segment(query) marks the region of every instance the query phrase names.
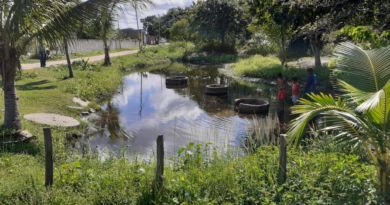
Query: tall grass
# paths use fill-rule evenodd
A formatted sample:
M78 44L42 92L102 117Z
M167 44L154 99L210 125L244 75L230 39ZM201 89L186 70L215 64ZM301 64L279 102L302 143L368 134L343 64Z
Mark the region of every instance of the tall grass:
M202 152L207 148L193 144L181 150L179 157L175 164L168 165L165 170L164 185L162 192L154 194L152 190L154 175L155 163L146 162L137 160L129 161L125 158L109 159L103 162L93 157L74 158L55 164L54 184L49 192L44 187L44 167L41 161L31 156L0 154L0 204L170 204L303 204L358 204L372 204L378 202L375 193L374 175L375 171L373 166L360 163L356 157L332 153L289 151L288 170L288 177L286 183L282 185L277 184L278 150L273 147L264 147L251 155L232 159L216 155L208 155Z
M248 136L244 139L243 146L247 153L253 153L262 146L268 146L277 145L279 140L280 130L280 126L278 117L276 114L272 114L265 117L253 117L253 120L252 120L248 130Z
M279 73L280 73L288 79L292 79L293 77L297 77L301 82L305 81L306 77L307 77L307 73L306 69L293 67L283 68L280 61L277 57L273 56L267 56L255 55L250 57L241 59L236 63L232 64L232 68L235 74L242 77L249 77L269 79L275 79ZM327 82L329 78L329 70L322 70L316 69L315 72L319 78L320 82Z
M271 78L273 78L277 76L277 74L282 72L283 68L278 58L276 57L270 56L266 56L256 55L244 59L240 59L237 63L233 64L232 67L236 75L247 77Z

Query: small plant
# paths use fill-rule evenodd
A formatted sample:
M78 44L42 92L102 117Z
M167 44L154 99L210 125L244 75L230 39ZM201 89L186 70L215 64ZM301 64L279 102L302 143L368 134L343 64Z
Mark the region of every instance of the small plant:
M76 70L77 69L84 71L98 71L97 66L93 64L90 64L88 60L81 59L83 60L75 61L72 63L72 66L74 66Z

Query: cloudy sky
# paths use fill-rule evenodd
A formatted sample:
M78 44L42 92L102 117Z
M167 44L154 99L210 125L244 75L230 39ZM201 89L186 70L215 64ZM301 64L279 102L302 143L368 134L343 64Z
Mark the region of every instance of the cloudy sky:
M191 5L194 0L153 0L154 4L153 6L142 11L141 11L140 15L140 19L141 19L147 16L154 15L161 15L167 12L169 8L180 7L186 7ZM133 9L129 6L128 5L124 5L122 11L120 11L119 24L120 28L136 28L136 24L135 13ZM139 25L142 27L142 24Z

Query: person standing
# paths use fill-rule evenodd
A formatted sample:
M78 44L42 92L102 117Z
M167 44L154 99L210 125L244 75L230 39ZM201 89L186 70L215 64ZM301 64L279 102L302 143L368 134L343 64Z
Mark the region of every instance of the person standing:
M293 77L292 80L292 84L291 86L292 90L292 94L291 98L292 102L294 105L297 104L300 94L300 85L298 81L297 77Z
M44 47L41 47L39 51L40 65L42 68L45 67L46 67L46 63L47 57L46 51Z
M311 93L315 93L316 91L317 80L317 76L314 73L314 72L313 68L308 68L307 71L308 74L305 87L304 94L306 95Z
M284 126L285 120L285 110L287 93L286 92L286 81L282 74L280 73L279 72L276 82L278 91L277 94L278 107L277 108L277 113L282 126Z

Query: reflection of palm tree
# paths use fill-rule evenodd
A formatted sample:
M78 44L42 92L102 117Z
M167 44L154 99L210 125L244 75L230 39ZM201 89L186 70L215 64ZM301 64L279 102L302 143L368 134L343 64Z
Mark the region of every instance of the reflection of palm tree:
M140 104L139 115L140 119L142 118L143 104L143 78L147 78L148 77L148 73L144 72L140 72L139 75L140 73Z
M113 106L111 102L108 102L106 111L103 113L102 128L107 127L107 129L109 132L111 137L114 138L127 138L127 134L121 129L119 119L119 111Z

